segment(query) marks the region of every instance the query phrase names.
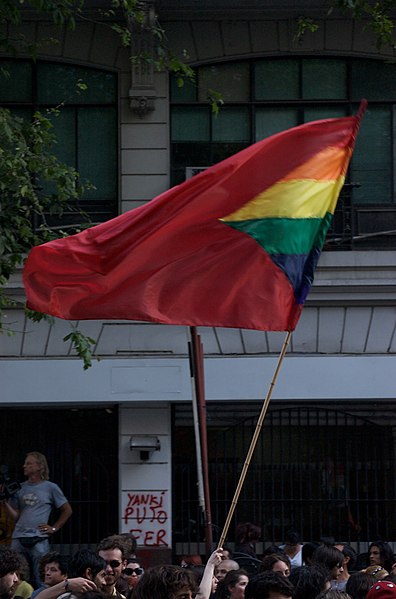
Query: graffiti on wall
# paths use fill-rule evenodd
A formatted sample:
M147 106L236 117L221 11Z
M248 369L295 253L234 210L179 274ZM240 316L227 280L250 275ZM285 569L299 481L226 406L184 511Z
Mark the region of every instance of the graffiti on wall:
M138 545L149 547L168 547L171 543L170 539L169 494L169 490L135 490L135 491L122 491L122 532L127 532L133 534L137 541Z

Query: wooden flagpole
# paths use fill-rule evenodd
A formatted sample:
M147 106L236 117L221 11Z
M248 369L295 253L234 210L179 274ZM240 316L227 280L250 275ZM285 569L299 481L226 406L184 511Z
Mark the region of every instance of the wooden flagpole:
M241 473L227 517L218 545L219 548L223 547L235 510L239 497L242 488L244 483L253 453L257 443L269 404L279 371L288 347L291 337L292 331L288 331L279 356L277 366L266 397L262 407L250 445Z

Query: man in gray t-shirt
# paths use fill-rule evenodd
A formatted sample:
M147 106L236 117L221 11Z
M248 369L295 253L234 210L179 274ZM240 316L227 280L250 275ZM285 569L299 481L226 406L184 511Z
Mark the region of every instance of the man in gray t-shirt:
M40 585L39 562L42 556L49 552L49 545L48 538L62 527L72 514L72 508L61 490L56 484L49 481L49 474L47 461L44 455L38 452L29 452L26 457L23 467L27 481L22 483L21 487L8 501L4 502L6 511L16 522L12 537L12 548L24 554L27 558L32 568L31 575L32 580L36 585ZM48 521L53 508L58 509L58 516L54 524L49 524Z

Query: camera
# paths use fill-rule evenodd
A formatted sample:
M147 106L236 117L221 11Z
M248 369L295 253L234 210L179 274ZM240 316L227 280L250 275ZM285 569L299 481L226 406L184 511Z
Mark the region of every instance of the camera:
M9 476L9 469L7 465L0 465L0 501L4 500L9 498L17 492L21 487L20 483L16 480L12 480Z

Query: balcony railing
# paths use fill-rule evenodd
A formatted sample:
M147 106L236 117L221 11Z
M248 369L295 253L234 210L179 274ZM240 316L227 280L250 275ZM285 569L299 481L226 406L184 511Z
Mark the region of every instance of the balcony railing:
M344 185L339 198L333 221L327 236L324 249L331 251L344 250L391 250L396 249L396 205L388 204L353 204L353 190L361 185L353 182Z

